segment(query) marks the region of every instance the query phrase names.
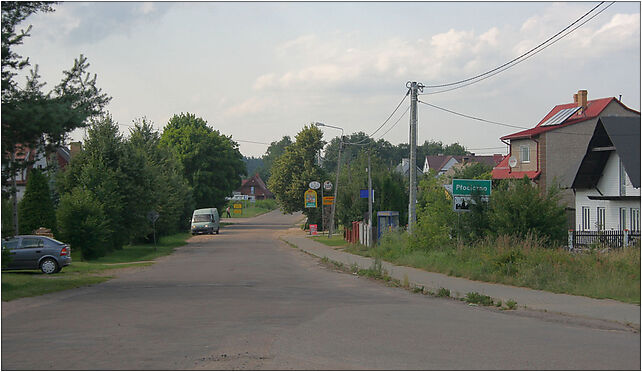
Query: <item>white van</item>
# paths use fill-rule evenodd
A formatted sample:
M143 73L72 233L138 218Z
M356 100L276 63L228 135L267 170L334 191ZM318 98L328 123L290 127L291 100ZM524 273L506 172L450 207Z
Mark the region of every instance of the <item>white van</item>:
M191 222L191 231L192 235L199 233L219 234L220 217L217 208L207 208L201 209L194 210Z

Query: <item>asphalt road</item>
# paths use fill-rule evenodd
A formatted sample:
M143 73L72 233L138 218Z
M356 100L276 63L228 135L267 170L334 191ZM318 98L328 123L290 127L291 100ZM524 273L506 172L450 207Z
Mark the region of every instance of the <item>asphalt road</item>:
M392 369L396 370L433 369L640 369L640 334L621 330L609 330L469 306L457 301L425 296L326 268L317 259L279 241L277 237L301 217L275 212L222 228L220 235L194 237L188 244L152 266L121 274L115 279L96 286L4 303L2 307L2 370L58 370L293 369Z

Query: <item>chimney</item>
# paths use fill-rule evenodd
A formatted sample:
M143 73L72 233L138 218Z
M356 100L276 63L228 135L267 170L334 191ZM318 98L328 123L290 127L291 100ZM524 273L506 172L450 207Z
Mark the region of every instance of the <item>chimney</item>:
M580 107L586 107L587 105L587 99L588 91L586 90L579 90L577 94L577 106Z
M76 141L78 142L71 142L70 145L70 157L72 158L81 151L81 146L82 146L80 141Z
M573 95L574 103L577 108L578 104L578 95L577 93Z

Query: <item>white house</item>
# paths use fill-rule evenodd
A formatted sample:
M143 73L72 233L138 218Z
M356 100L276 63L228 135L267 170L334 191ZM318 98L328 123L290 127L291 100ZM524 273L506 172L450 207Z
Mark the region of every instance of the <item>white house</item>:
M575 193L576 225L577 231L600 230L619 230L640 231L640 117L625 117L607 116L599 119L589 144L585 155L575 176L572 186Z

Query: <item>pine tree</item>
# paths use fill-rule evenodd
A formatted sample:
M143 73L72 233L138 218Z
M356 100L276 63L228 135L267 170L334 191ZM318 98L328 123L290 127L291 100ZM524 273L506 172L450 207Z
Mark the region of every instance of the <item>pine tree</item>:
M47 176L37 169L32 169L29 173L25 194L19 205L19 229L21 234L30 234L40 227L44 227L49 228L55 231L56 225L55 213Z

